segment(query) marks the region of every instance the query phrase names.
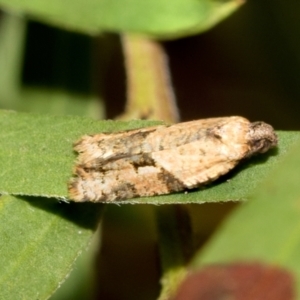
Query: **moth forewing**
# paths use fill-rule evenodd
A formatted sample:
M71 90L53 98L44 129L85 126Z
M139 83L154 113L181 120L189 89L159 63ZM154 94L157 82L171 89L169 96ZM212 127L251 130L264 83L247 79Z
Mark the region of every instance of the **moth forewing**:
M188 122L167 126L160 126L107 134L102 133L90 136L85 136L75 144L75 149L79 154L75 170L75 177L69 182L69 192L71 200L80 201L89 201L100 202L120 200L136 197L159 195L196 187L207 184L228 172L243 159L257 153L262 153L277 145L277 137L272 127L266 123L260 122L251 123L243 117L227 117L223 118L214 118Z

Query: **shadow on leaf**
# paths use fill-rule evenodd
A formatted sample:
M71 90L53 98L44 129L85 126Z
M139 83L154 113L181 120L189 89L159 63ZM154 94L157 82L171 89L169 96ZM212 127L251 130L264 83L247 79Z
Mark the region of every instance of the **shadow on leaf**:
M48 212L48 213L55 214L86 229L96 230L97 226L99 222L105 207L103 204L87 203L76 203L72 202L68 203L64 202L60 202L53 198L36 197L22 196L18 196L17 198L25 201L36 208L41 209Z

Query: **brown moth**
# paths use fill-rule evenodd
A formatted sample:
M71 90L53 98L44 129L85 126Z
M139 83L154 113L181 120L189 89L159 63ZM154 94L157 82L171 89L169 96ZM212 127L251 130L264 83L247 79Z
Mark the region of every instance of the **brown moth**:
M74 146L75 151L79 153L78 159L75 169L75 177L69 182L69 191L70 199L80 202L84 201L103 202L128 199L130 198L166 194L202 186L215 180L235 167L241 160L258 153L263 153L277 145L277 137L272 127L264 122L257 122L251 123L243 117L233 117L213 118L181 123L169 126L158 126L116 133L104 133L82 137Z

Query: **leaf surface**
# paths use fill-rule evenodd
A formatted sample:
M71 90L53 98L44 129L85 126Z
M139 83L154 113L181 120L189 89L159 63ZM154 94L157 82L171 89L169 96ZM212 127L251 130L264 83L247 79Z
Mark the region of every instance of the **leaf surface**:
M6 194L53 197L67 199L67 184L72 175L72 171L76 157L71 145L85 134L92 134L102 132L110 132L131 129L159 124L159 122L139 121L124 122L108 121L96 121L87 118L73 117L62 117L46 115L40 115L1 111L0 116L0 146L0 193ZM184 193L179 193L163 196L139 198L121 202L125 203L143 203L160 204L169 203L173 204L180 203L198 203L222 201L233 201L246 200L251 193L264 178L268 177L275 166L299 137L299 132L278 132L279 138L279 147L263 155L259 155L244 162L238 167L227 175L208 187Z
M103 205L94 205L86 203L82 205L73 203L61 203L52 199L43 199L36 197L24 197L0 196L0 217L1 221L0 236L0 247L1 251L0 262L0 299L46 299L63 283L71 269L75 260L88 245L99 221L100 215L103 209Z

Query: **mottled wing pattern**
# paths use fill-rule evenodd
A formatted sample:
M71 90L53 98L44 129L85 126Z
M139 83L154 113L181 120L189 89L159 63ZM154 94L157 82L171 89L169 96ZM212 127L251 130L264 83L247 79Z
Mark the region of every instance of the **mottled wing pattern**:
M219 147L214 145L212 149L206 144L199 142L194 142L194 143L181 146L176 149L169 150L152 153L151 156L155 162L164 172L168 172L173 178L181 182L185 188L193 188L211 182L227 172L237 165L237 164L243 157L241 152L236 151L229 146L223 145L219 141Z
M70 198L76 201L113 201L142 196L150 196L169 193L195 187L206 184L216 179L230 170L242 159L258 152L264 152L277 144L277 138L271 126L261 122L250 123L247 119L240 117L227 117L201 120L177 124L170 126L160 126L109 134L99 134L91 136L85 136L75 144L75 149L79 154L74 176L69 185Z
M112 159L115 160L125 157L129 157L133 155L138 154L142 152L141 145L147 136L161 126L145 128L110 134L104 133L93 135L87 135L82 137L79 141L75 143L74 150L79 153L78 162L82 165L84 165L89 168L95 165L104 164Z

